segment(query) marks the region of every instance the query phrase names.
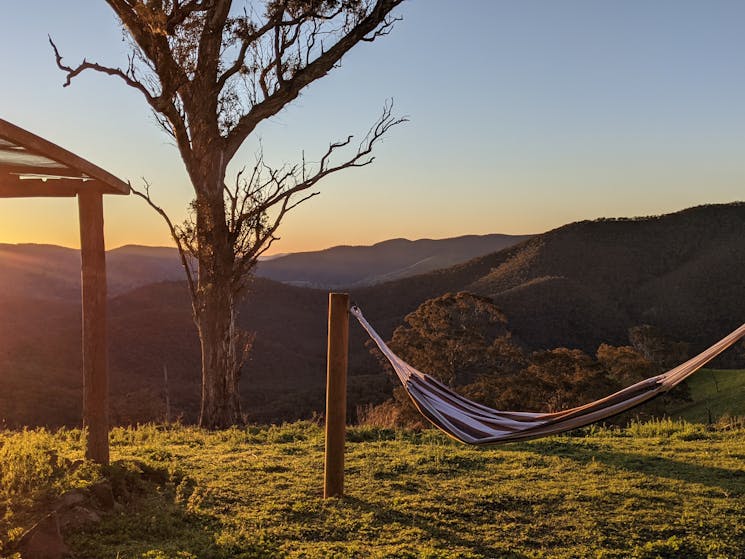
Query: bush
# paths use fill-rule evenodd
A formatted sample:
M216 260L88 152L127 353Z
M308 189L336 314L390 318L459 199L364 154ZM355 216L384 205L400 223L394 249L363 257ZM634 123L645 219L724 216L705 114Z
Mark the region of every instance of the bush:
M33 494L49 485L60 474L59 442L49 433L42 430L25 430L4 436L0 448L0 494L4 498L17 494Z

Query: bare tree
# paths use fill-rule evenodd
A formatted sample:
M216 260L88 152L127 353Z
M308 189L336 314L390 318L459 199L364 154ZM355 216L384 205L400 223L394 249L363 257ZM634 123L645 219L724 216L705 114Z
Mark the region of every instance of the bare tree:
M200 336L202 356L202 399L199 423L205 427L218 428L241 423L238 381L252 339L236 325L237 305L246 288L246 280L259 258L277 238L277 230L287 213L316 194L320 179L343 169L371 164L373 146L390 128L406 120L392 116L391 103L386 103L380 118L354 150L353 136L331 144L315 165L305 162L279 168L268 167L260 153L250 170L239 173L235 181L226 181L226 169L240 147L261 122L275 115L296 98L304 88L338 66L344 54L360 42L373 41L388 34L397 20L390 13L403 0L250 0L238 11L231 0L106 0L119 18L132 47L127 67L109 67L86 59L76 66L67 65L50 37L58 67L66 73L65 85L88 69L113 76L142 93L162 127L174 138L196 194L186 223L176 225L150 196L149 185L137 192L164 218L179 249L192 300L194 319Z

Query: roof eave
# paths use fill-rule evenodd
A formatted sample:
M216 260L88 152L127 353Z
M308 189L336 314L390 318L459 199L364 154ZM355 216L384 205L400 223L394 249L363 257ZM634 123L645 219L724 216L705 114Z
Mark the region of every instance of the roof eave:
M126 195L130 194L130 185L112 174L77 155L53 143L7 121L0 119L0 137L17 144L32 152L42 155L65 166L76 170L94 180L79 183L77 191L93 188L105 194L113 194ZM44 182L45 187L39 190L53 190L54 186L64 186L56 178L54 183ZM65 184L63 190L69 190L69 184Z

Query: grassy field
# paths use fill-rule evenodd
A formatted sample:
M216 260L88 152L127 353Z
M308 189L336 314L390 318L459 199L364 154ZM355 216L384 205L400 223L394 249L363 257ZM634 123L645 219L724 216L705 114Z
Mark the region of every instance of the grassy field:
M80 431L0 432L0 536L7 556L12 543L41 515L51 498L73 487L87 487L106 475L114 487L127 487L121 506L93 527L67 531L64 537L78 558L322 558L587 558L745 558L745 429L724 425L714 428L682 422L660 421L617 430L594 428L578 434L479 450L457 444L434 432L410 433L364 428L350 429L345 499L322 500L323 430L309 423L209 432L187 427L144 426L134 429L116 429L112 435L113 466L104 470L86 462L72 469L69 462L83 455Z
M745 416L745 370L703 370L686 380L691 390L692 402L683 404L672 412L674 416L683 418L691 422L709 423L711 419L722 417Z

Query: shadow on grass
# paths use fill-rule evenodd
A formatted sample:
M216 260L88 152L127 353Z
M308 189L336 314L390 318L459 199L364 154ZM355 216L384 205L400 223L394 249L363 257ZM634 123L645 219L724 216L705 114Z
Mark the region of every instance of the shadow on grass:
M594 462L599 462L616 469L634 473L641 473L674 480L701 484L721 489L730 494L737 495L745 493L745 471L722 468L681 461L659 456L651 456L638 453L616 452L590 445L559 441L546 440L521 443L510 448L504 446L504 450L522 451L570 459L584 465Z
M264 559L285 557L281 539L254 529L242 529L208 512L212 510L224 512L229 505L226 497L199 486L187 475L170 473L164 468L155 468L136 461L114 463L106 474L117 501L125 506L122 510L105 515L100 523L65 533L65 540L77 557L109 557L153 559ZM337 532L329 532L328 517L338 509L347 509L354 514L371 514L376 527L395 524L420 530L446 551L450 546L466 549L475 556L505 559L528 559L526 555L504 548L497 548L463 536L462 532L444 522L433 522L425 510L411 514L379 503L348 496L328 507L315 504L304 518L283 517L285 521L305 527L293 536L295 544L311 546L307 557L323 557L321 550L316 555L312 548L314 540L344 545L350 536L342 525ZM411 541L411 553L418 555L421 541ZM360 557L351 545L350 556ZM374 546L374 541L361 541L365 545Z
M180 558L187 559L207 557L214 559L229 559L237 557L248 559L278 556L275 544L244 534L222 541L217 538L222 529L222 523L214 516L195 511L194 505L209 499L209 495L201 494L189 477L171 474L164 468L155 468L136 461L121 461L110 465L106 476L111 484L116 501L123 505L120 511L115 510L103 516L100 523L72 530L64 534L66 543L71 547L77 557L108 557L161 559Z
M423 515L417 514L406 514L389 507L384 507L379 503L368 502L352 496L344 496L345 505L358 509L362 513L373 514L377 525L396 523L405 526L417 528L428 534L432 538L448 544L465 548L484 557L503 559L529 559L526 555L513 551L486 546L464 538L456 529L448 529L444 523L435 524Z

